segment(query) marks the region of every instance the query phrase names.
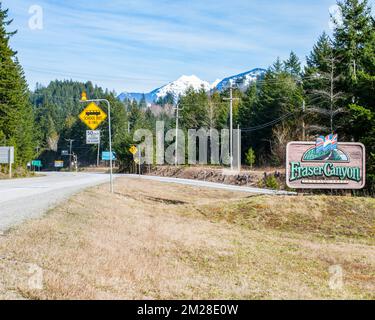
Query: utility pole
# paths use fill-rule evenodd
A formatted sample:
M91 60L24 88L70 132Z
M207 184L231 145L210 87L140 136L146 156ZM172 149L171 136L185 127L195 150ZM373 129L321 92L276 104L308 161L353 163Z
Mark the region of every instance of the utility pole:
M230 156L231 170L233 170L233 101L236 100L241 100L238 98L233 98L233 87L231 84L230 89L230 98L224 98L224 100L229 100L230 102Z
M111 118L111 107L110 102L106 99L90 99L92 100L87 99L86 93L84 92L83 91L82 96L80 101L81 103L98 102L96 103L104 102L107 104L108 112L108 126L109 136L110 166L110 192L114 194L113 177L113 162L112 143L112 139Z
M238 123L237 128L237 148L238 164L238 171L241 171L241 142L240 127Z
M69 169L71 172L72 166L72 145L74 141L73 139L65 139L68 143L69 141L69 151L70 149L69 154Z
M176 132L175 149L175 166L178 166L178 136L179 118L179 111L182 111L183 109L182 107L180 110L179 105L178 103L176 107L173 108L176 110Z

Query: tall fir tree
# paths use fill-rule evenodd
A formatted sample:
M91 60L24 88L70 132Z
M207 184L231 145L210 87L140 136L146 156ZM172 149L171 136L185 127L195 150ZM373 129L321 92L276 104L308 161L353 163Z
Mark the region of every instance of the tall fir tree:
M336 17L331 17L336 24L336 27L334 33L336 57L340 60L340 73L345 74L345 85L347 90L352 91L354 86L357 81L358 72L363 69L361 62L364 52L365 44L370 40L373 29L373 19L371 15L371 9L368 3L368 0L345 0L337 2L341 10L341 21L337 21Z
M290 54L289 58L284 62L284 65L285 71L294 77L299 78L301 75L302 70L301 65L301 63L297 55L292 51Z
M32 159L35 150L34 137L34 122L33 111L29 99L28 88L23 71L16 56L16 52L11 49L10 44L10 38L17 32L8 32L7 29L13 20L8 20L8 10L3 10L0 1L0 131L2 132L3 138L8 145L14 145L16 150L16 165L24 165Z

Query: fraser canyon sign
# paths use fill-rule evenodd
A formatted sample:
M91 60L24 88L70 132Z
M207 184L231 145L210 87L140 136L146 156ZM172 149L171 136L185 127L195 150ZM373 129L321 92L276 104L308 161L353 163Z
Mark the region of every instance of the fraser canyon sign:
M337 135L330 135L326 137L319 137L316 143L312 142L290 142L287 147L287 155L286 159L287 163L286 174L288 187L295 189L360 189L364 188L366 180L365 169L365 148L363 144L357 143L338 143L337 139Z

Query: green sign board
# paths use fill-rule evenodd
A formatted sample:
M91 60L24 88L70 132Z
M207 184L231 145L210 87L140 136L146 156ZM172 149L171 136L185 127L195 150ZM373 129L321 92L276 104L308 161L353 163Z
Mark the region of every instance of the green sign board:
M42 167L42 163L41 160L33 160L31 164L32 166L37 167Z

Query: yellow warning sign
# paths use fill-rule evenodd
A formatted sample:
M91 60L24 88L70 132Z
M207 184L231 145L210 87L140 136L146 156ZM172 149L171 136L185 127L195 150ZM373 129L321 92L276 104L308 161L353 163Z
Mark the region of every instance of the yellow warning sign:
M92 102L85 108L79 116L79 117L91 130L95 130L107 117L107 115L98 105L93 102Z
M138 150L136 146L132 145L134 146L130 147L129 152L133 154L134 156L136 154Z

